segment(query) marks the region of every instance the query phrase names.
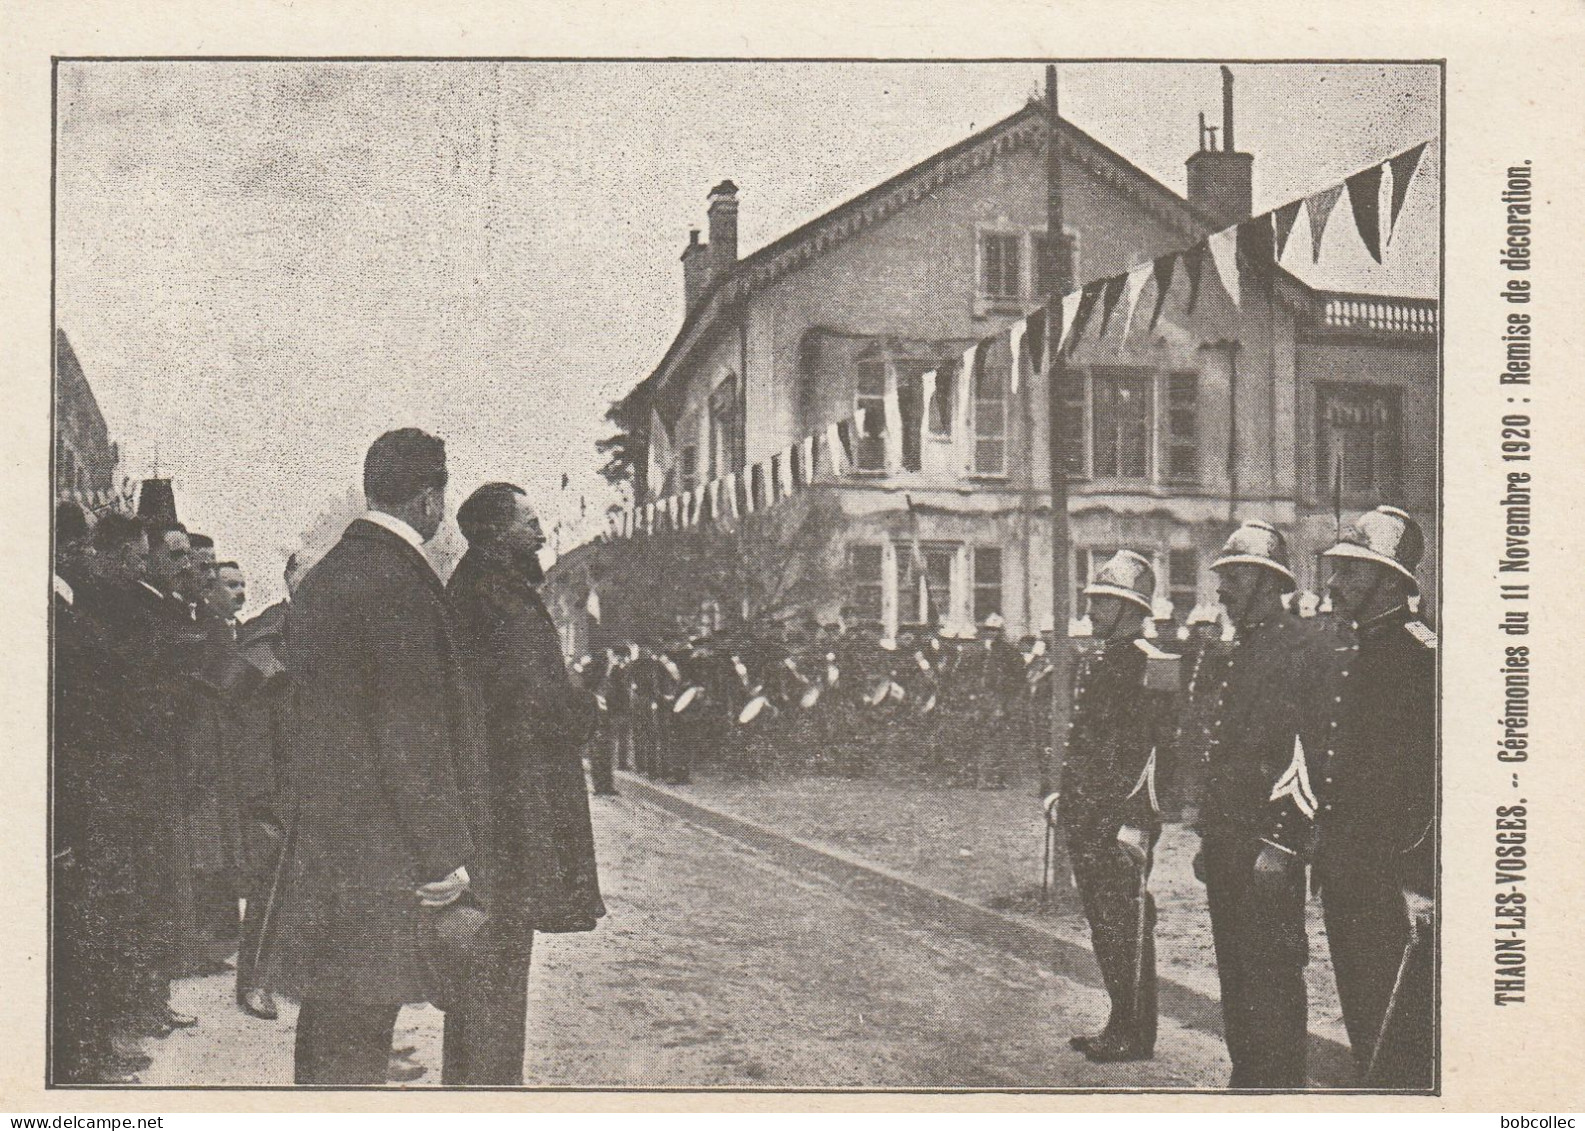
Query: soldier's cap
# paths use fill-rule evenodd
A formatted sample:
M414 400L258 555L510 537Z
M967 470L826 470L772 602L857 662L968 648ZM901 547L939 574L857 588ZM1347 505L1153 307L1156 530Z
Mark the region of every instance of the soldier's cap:
M1421 562L1425 547L1423 534L1418 524L1404 511L1395 507L1383 505L1362 515L1346 528L1337 544L1323 552L1323 556L1373 561L1393 569L1418 586L1414 571Z
M1224 545L1220 555L1212 564L1213 571L1234 564L1250 564L1262 566L1278 574L1285 582L1284 593L1297 588L1297 582L1289 566L1286 540L1274 526L1262 520L1248 520L1235 530Z
M1114 596L1140 607L1147 613L1152 613L1152 596L1154 589L1154 575L1152 563L1141 554L1131 550L1120 550L1102 567L1082 592L1087 596Z

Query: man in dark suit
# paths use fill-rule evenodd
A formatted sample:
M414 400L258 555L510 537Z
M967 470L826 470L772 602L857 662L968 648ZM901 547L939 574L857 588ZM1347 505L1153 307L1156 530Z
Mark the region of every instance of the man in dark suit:
M456 977L449 959L425 943L470 908L483 839L480 734L442 583L420 550L442 522L446 479L444 442L410 427L382 435L369 449L363 470L368 510L301 582L286 619L286 666L294 687L291 747L292 807L279 895L265 930L273 939L274 985L301 1001L295 1045L295 1081L302 1084L384 1084L396 1018L402 1005L435 999L438 985Z
M521 488L494 482L478 489L459 509L458 522L470 545L447 585L463 641L484 700L488 724L488 792L493 839L485 859L492 897L479 955L464 999L446 1010L443 1084L522 1085L528 976L533 932L591 931L605 910L599 893L590 816L580 752L596 721L594 694L572 683L563 665L558 634L537 590L544 578L536 553L545 541L537 519Z

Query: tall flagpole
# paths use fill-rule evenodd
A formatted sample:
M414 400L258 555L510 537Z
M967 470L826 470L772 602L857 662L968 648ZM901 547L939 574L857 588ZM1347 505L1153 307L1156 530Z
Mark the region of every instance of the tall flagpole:
M1068 634L1070 618L1070 540L1066 451L1062 442L1062 416L1066 406L1064 395L1067 376L1062 350L1062 299L1073 286L1073 267L1065 231L1059 139L1059 115L1056 65L1046 67L1045 105L1047 122L1047 241L1048 315L1046 336L1048 420L1047 428L1051 508L1052 617L1054 630L1050 756L1044 760L1041 788L1043 798L1059 787L1070 710L1072 647ZM1055 819L1055 809L1047 811Z

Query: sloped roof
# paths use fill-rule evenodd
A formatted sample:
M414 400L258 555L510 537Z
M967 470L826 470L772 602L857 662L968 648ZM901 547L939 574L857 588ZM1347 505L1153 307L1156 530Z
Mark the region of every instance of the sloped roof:
M746 298L952 180L966 176L990 164L999 155L1025 147L1045 148L1047 129L1043 105L1033 98L1015 113L924 160L746 256L713 281L689 313L656 369L623 400L630 409L662 387L672 369L714 325L730 314ZM1060 153L1191 241L1217 228L1214 218L1064 118L1059 128Z

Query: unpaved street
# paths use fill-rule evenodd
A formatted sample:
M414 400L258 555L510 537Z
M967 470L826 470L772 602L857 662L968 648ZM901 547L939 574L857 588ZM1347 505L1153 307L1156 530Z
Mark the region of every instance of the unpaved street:
M593 799L603 885L610 913L594 934L542 937L537 942L530 996L526 1080L541 1086L666 1088L707 1086L796 1088L1219 1087L1226 1081L1226 1057L1218 1038L1164 1018L1155 1062L1096 1067L1066 1046L1070 1033L1098 1029L1106 1013L1103 993L993 949L957 939L854 900L826 881L805 879L738 843L623 797ZM292 1009L273 1024L245 1017L233 1006L227 977L178 982L173 1005L201 1016L200 1026L144 1045L156 1063L141 1075L146 1085L283 1085L291 1082ZM439 1083L441 1013L427 1006L404 1009L396 1037L428 1071L413 1087Z

